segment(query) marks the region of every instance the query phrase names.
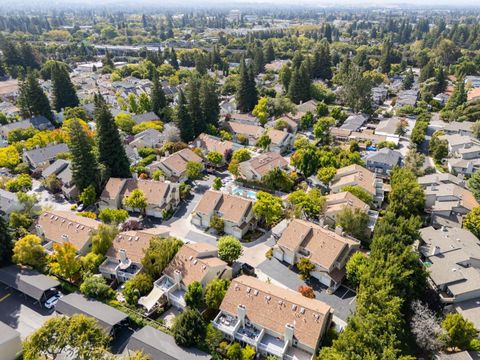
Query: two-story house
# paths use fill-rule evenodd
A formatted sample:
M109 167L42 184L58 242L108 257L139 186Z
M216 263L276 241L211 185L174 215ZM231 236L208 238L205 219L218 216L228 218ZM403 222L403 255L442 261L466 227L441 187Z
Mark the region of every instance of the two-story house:
M239 164L238 169L238 176L249 181L261 181L263 177L271 171L277 168L287 171L289 170L289 165L287 161L280 154L276 152L268 152L260 155L249 160L243 162Z
M202 286L204 290L208 283L216 278L231 279L232 275L232 269L223 261L217 257L218 253L218 249L213 245L206 243L185 243L165 269L162 276L154 283L154 287L150 294L139 299L139 305L143 306L147 313L151 313L156 306L163 305L167 303L179 309L185 308L186 306L184 295L191 283L198 281Z
M210 227L211 220L215 216L220 217L224 223L224 233L232 235L240 239L250 230L254 228L256 224L253 212L253 201L242 197L228 194L213 190L208 190L203 196L192 213L191 223L204 229Z
M71 169L71 162L68 160L58 159L49 166L42 171L42 177L45 179L52 175L54 175L60 180L62 185L61 190L66 199L71 200L75 200L78 196L78 190L75 185L73 179L73 175Z
M344 186L357 186L363 189L372 195L375 203L379 208L383 202L384 196L383 181L377 177L374 173L361 166L356 164L354 164L338 169L329 186L332 193L337 193L343 191Z
M166 178L178 182L182 182L187 180L187 162L193 162L202 163L202 158L190 149L186 148L167 156L159 161L155 161L147 167L151 173L158 169L162 171Z
M278 153L283 154L287 153L292 150L294 143L295 138L293 134L289 133L286 129L282 131L271 127L267 129L267 134L271 141L269 148L270 151Z
M441 302L451 306L466 318L474 323L480 329L480 319L478 315L480 308L480 240L466 229L444 227L438 229L431 227L420 229L421 242L419 250L422 256L422 260L428 271L430 284L439 294Z
M402 157L400 152L387 148L383 148L378 151L367 156L366 159L366 168L380 176L384 177L388 177L395 166L399 166L401 162Z
M345 264L351 255L360 248L360 242L354 238L346 236L342 232L340 227L335 232L328 229L327 226L323 227L303 220L296 219L290 222L273 249L273 255L278 259L292 265L296 264L301 258L306 257L315 265L315 269L310 275L314 277L333 291L335 291L341 283L345 275Z
M243 123L234 121L230 121L225 123L228 130L232 133L234 137L234 141L238 143L242 143L241 136L248 140L247 141L248 145L254 146L258 140L265 130L264 128L258 125L252 124Z
M223 158L223 163L227 162L226 161L226 155L231 154L236 150L242 148L243 146L227 140L223 140L217 137L208 134L202 133L193 141L193 145L197 148L202 150L202 152L205 156L209 153L214 151L222 154Z
M85 217L79 216L71 212L65 211L47 211L39 216L35 225L36 234L42 239L44 248L48 251L52 251L54 243L61 244L66 243L70 243L76 248L78 255L84 255L91 250L91 238L95 233L101 222Z
M170 211L176 208L180 202L179 185L178 183L150 180L128 178L130 179L110 178L100 197L99 205L101 209L108 208L124 208L129 211L139 210L126 207L123 203L123 199L131 194L133 190L138 189L142 191L147 201L147 206L145 210L145 215L159 218L163 218L165 211Z
M23 161L29 165L32 170L39 168L45 168L55 161L58 154L68 152L69 150L67 145L63 143L58 144L51 144L45 147L41 148L37 148L30 150L24 151L23 156Z
M152 238L155 237L164 238L169 236L168 228L162 227L155 227L155 228L133 231L127 231L119 233L114 239L110 248L107 252L105 261L99 267L99 271L106 279L113 280L115 279L119 282L123 282L131 278L140 272L143 267L141 262Z
M330 306L318 300L305 297L299 293L273 284L264 282L254 277L242 275L232 281L220 307L220 312L213 321L213 325L224 334L227 339L237 341L242 344L252 346L257 353L266 357L272 355L279 359L311 359L318 349L321 341L330 325L333 311Z

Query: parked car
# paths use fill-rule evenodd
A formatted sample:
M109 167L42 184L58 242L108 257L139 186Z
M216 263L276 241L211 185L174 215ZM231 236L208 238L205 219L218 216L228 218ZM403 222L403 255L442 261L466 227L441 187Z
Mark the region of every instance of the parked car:
M54 294L45 301L44 306L45 308L50 309L54 308L54 307L58 301L63 295L61 292L57 292Z
M256 277L255 270L255 268L247 263L243 263L241 268L244 275L252 276Z

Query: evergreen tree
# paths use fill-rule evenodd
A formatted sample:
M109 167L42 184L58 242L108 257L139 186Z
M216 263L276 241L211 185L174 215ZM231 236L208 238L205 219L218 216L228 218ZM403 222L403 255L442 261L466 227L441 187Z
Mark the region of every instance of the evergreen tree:
M18 107L20 108L21 114L24 118L28 118L40 115L44 116L48 119L53 122L54 120L49 101L39 84L37 79L32 72L28 72L26 79L21 82L19 89L20 93L17 102Z
M331 60L330 49L328 41L322 40L319 46L315 51L313 55L312 68L312 74L313 78L319 78L323 79L328 80L332 78L332 72L331 67L332 65Z
M306 64L303 62L299 68L294 68L290 82L288 90L288 96L294 103L298 104L301 102L306 101L310 99L310 92L311 82L308 70Z
M59 112L67 107L75 107L79 105L79 100L77 96L75 88L65 67L60 65L57 61L52 69L51 75L52 81L53 105L56 111Z
M151 91L150 95L152 111L159 116L163 115L164 110L167 105L166 97L161 84L158 78L158 72L155 70L153 73L153 78Z
M254 73L257 74L264 72L265 68L265 63L264 54L262 48L258 46L258 47L255 48L253 55L253 65L252 63Z
M192 121L190 117L187 105L187 101L185 95L181 89L180 91L176 117L177 127L179 128L182 141L187 142L194 140L194 133Z
M432 61L430 61L421 69L420 73L419 82L423 82L430 78L434 77L435 75L435 71L434 66Z
M187 102L187 106L189 114L193 127L194 137L198 135L206 130L206 124L200 101L199 90L201 86L201 81L198 76L191 77L186 89Z
M265 50L265 52L264 59L266 63L269 63L275 60L275 53L273 45L271 41L269 41Z
M452 94L448 100L445 107L446 109L451 110L455 109L459 106L462 105L467 102L467 93L465 87L465 82L463 78L461 78L457 80L455 88Z
M237 108L242 112L248 112L252 111L256 104L258 100L258 95L255 82L255 78L253 72L247 67L245 63L245 59L242 59L240 66L240 80L236 96L237 104Z
M12 251L12 242L11 235L9 230L8 225L4 217L4 213L0 211L0 266L4 266L11 261Z
M412 88L414 81L414 76L413 72L411 68L407 71L403 80L403 84L402 85L403 89L408 90Z
M170 54L170 65L171 65L177 70L179 69L179 65L175 49L173 48L172 47Z
M383 73L388 73L390 72L393 55L392 54L392 44L390 39L386 39L382 45L382 49L379 63L380 71Z
M114 63L107 49L105 55L102 59L102 66L107 68L111 68L113 71L114 65Z
M218 96L215 83L207 78L202 80L199 92L200 92L200 101L204 119L207 124L211 124L216 127L218 126L218 121L220 114L220 109Z
M106 167L108 177L115 177L126 178L131 176L130 169L130 165L120 138L119 131L111 113L105 101L101 95L97 95L95 98L95 106L94 117L96 122L97 134L97 141L99 153L99 162Z
M95 188L97 193L99 192L100 178L101 178L99 166L93 150L91 141L88 136L85 130L78 119L73 119L68 129L69 135L69 149L72 156L72 162L71 164L73 180L80 193L86 188L91 185Z

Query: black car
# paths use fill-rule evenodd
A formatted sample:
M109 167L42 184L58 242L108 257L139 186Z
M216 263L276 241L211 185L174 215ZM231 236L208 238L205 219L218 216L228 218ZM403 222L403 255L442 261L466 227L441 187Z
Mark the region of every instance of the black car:
M247 275L256 277L255 270L255 268L247 263L243 263L241 268L244 275Z

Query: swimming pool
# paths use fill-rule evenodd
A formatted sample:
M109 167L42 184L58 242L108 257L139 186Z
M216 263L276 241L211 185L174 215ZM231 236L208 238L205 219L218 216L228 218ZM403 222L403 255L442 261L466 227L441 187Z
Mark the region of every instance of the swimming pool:
M232 194L240 196L250 198L248 199L256 200L256 192L251 190L239 188L240 187L237 187L232 189Z

